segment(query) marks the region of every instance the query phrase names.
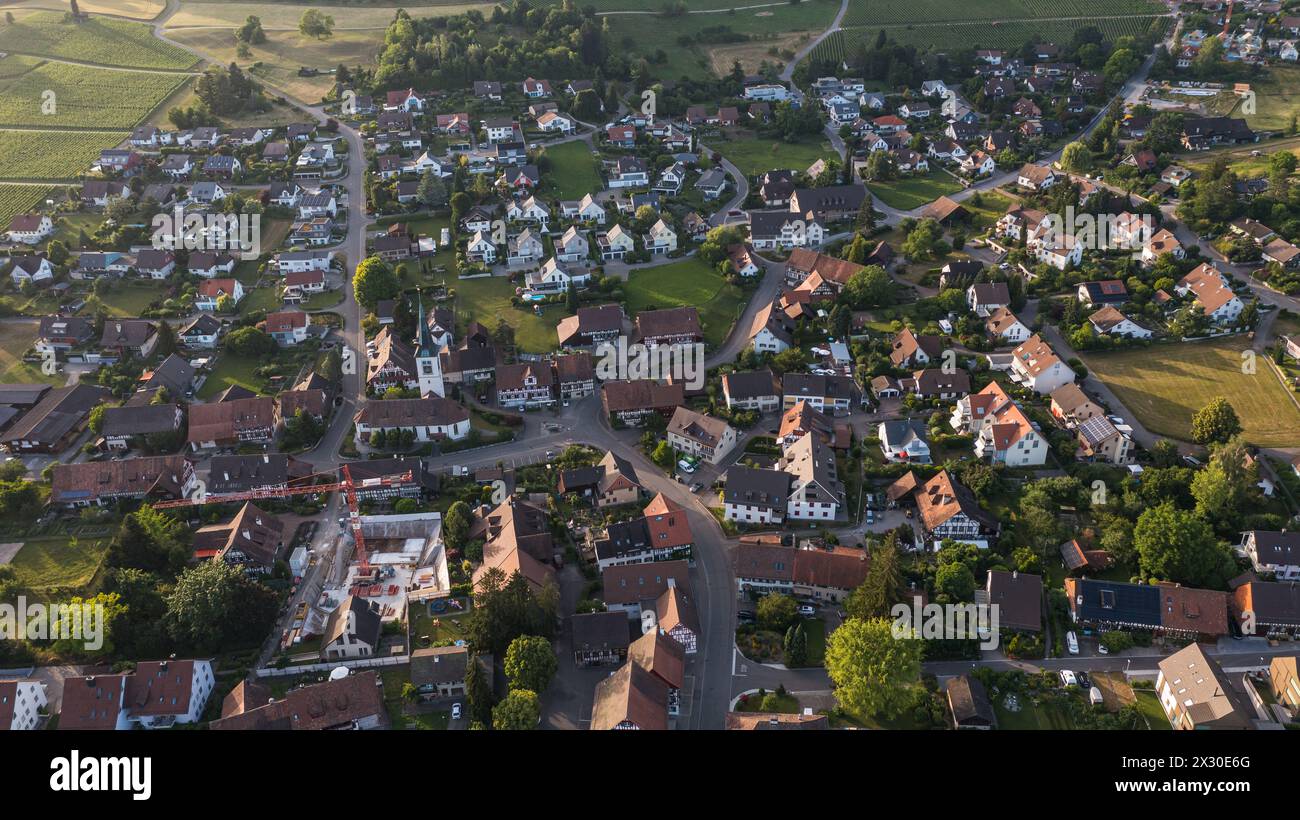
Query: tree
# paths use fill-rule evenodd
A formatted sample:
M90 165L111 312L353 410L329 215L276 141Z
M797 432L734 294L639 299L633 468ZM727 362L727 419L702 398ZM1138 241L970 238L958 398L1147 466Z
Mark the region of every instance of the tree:
M306 9L301 15L298 28L303 36L312 37L316 39L331 37L334 25L334 18L315 9Z
M778 593L774 593L764 596L757 604L757 617L759 625L763 628L782 633L792 626L798 617L797 604L793 597Z
M252 45L260 44L266 42L266 37L259 17L250 14L243 25L236 30L236 38L239 42Z
M1061 165L1069 171L1081 173L1090 169L1092 165L1092 156L1087 146L1078 140L1066 145L1062 152Z
M1192 421L1192 438L1197 444L1225 443L1242 432L1242 426L1234 408L1225 397L1220 396L1213 399L1194 415Z
M222 347L226 350L239 356L251 359L264 359L273 358L278 352L278 345L272 337L260 329L250 326L246 326L230 331L222 341Z
M469 505L462 501L455 501L449 508L442 525L442 534L444 542L448 549L457 550L462 549L466 541L473 519L473 515Z
M919 221L915 227L907 236L900 247L902 252L910 261L921 261L934 258L939 255L945 247L943 240L943 230L941 226L935 219L926 218Z
M870 309L887 306L893 302L894 287L888 275L883 268L877 265L869 265L853 273L843 289L843 295L850 307L857 309Z
M1209 524L1193 512L1178 509L1171 501L1143 510L1133 529L1133 541L1142 574L1150 579L1167 580L1194 586L1222 586L1234 573L1235 563L1226 548L1218 542Z
M951 603L969 602L973 598L975 587L975 580L970 568L964 563L952 563L939 567L936 573L935 582L936 589L946 595Z
M808 657L808 645L807 636L802 622L789 627L784 638L784 659L786 667L799 667L807 665Z
M477 654L469 655L465 681L467 702L471 721L490 728L492 721L492 711L495 701L490 683Z
M362 261L358 266L354 275L353 286L357 302L372 312L380 301L396 298L400 290L400 283L395 273L384 260L377 256L371 256Z
M510 644L505 657L505 671L511 688L528 690L539 693L544 691L557 671L557 661L555 651L548 639L533 635L521 635L513 640Z
M417 196L421 203L428 207L439 208L447 204L448 200L448 194L446 185L439 177L435 176L432 170L428 170L423 174L417 189Z
M884 543L873 553L867 578L846 598L845 609L850 617L865 620L876 617L888 617L893 605L903 598L905 587L902 575L896 532L890 531L886 536Z
M172 578L187 565L192 555L189 530L179 521L147 505L126 516L109 547L106 561L110 567L138 569Z
M167 601L166 621L172 637L187 647L203 652L213 652L256 645L270 628L278 608L278 598L274 592L246 575L242 568L213 559L181 572Z
M895 638L892 621L882 618L866 620L850 618L829 636L825 654L825 664L828 674L835 686L835 697L841 708L860 719L867 719L877 716L892 718L913 705L916 699L914 687L920 677L921 642L909 633L900 638Z
M536 693L523 689L515 689L510 691L506 698L492 709L492 724L494 729L519 731L536 729L540 720L540 705Z

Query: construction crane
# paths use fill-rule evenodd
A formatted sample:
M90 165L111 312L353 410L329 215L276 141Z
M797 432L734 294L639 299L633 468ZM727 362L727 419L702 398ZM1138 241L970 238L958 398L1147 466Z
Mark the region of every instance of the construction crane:
M216 494L203 493L192 497L154 502L152 506L156 509L162 509L204 505L211 503L221 504L272 498L282 498L296 495L335 492L343 492L348 507L350 528L354 539L360 574L364 576L371 572L364 540L356 488L358 483L353 480L348 464L341 465L342 480L321 484L300 484L278 489L262 489L238 493ZM403 474L384 476L363 480L360 484L363 488L391 486L412 480L412 472L408 471ZM305 481L333 475L328 473L315 473L297 481Z

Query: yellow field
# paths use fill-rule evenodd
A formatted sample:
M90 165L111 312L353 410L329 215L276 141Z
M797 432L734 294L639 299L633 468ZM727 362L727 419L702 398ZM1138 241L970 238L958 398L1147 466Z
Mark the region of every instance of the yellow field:
M1255 374L1242 373L1242 353L1248 345L1244 338L1236 337L1219 340L1159 345L1115 353L1085 354L1081 357L1091 372L1107 384L1148 429L1155 433L1188 441L1193 414L1216 396L1225 396L1234 408L1242 424L1246 441L1260 446L1282 447L1300 445L1300 411L1270 368L1263 353L1255 358Z
M164 10L166 4L164 0L80 0L79 7L82 12L96 14L105 14L139 20L151 20ZM67 0L14 0L5 4L5 9L40 9L62 11L68 11L69 7Z
M298 77L298 67L307 66L323 70L332 69L341 63L351 65L372 63L382 43L383 29L366 32L342 31L323 41L304 37L294 31L268 31L266 43L251 47L252 58L246 61L236 57L236 42L231 29L197 28L167 31L167 36L176 42L202 53L214 62L225 64L234 61L246 68L256 62L262 63L255 75L303 102L316 103L333 87L333 76Z
M249 15L258 15L266 32L274 30L297 30L298 22L304 10L315 7L335 18L337 32L346 30L383 29L392 21L397 8L392 6L314 6L308 3L299 5L281 4L191 2L183 0L181 7L166 23L167 30L197 27L235 27L243 23ZM412 17L458 15L470 9L489 10L495 4L488 2L448 4L421 4L417 2L404 7Z

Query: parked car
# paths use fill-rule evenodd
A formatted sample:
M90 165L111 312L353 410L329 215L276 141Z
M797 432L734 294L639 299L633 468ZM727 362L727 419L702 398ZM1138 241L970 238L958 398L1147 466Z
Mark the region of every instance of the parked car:
M799 616L810 617L815 616L816 612L816 608L810 605L801 605L798 609Z
M452 704L451 715L451 720L460 720L462 713L462 709L461 704L459 702Z
M1074 672L1070 670L1060 670L1060 676L1063 686L1068 687L1076 687L1078 682Z
M685 459L680 459L677 463L677 467L682 471L688 473L694 473L696 469L695 465L694 465Z
M1066 643L1069 654L1075 655L1079 654L1079 644L1076 634L1072 631L1068 631L1066 635Z

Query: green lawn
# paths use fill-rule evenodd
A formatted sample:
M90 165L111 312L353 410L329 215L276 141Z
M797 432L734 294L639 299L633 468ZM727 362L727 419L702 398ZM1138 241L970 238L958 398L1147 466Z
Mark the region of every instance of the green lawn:
M1255 374L1242 373L1242 352L1249 344L1244 338L1234 337L1220 340L1157 345L1120 352L1084 355L1083 359L1089 370L1104 381L1151 432L1184 440L1189 439L1192 415L1216 396L1224 396L1230 401L1241 421L1246 441L1259 446L1276 447L1300 445L1300 413L1261 355L1256 360Z
M808 643L808 666L822 666L824 662L824 657L826 641L826 626L825 621L819 618L803 618L803 623Z
M64 537L27 539L12 561L19 585L37 591L62 588L79 589L88 585L93 579L107 551L109 543L107 539L92 539L80 540Z
M558 347L556 324L563 318L571 314L562 303L545 305L539 317L532 311L513 307L510 302L515 287L508 278L495 276L476 279L453 280L449 283L455 290L457 314L463 324L475 319L491 330L503 319L515 330L516 343L521 351L540 353L552 351Z
M167 287L166 283L152 280L123 280L111 284L108 290L99 295L99 299L112 317L138 317L154 303L162 300ZM83 313L89 313L91 309L89 303Z
M551 167L543 175L545 192L563 200L578 200L588 193L597 193L605 187L596 169L597 159L585 142L578 140L544 148L544 156L551 161Z
M0 324L0 383L19 383L42 382L53 384L62 384L66 379L62 374L44 374L39 364L24 362L21 358L31 347L35 340L39 327L38 323L34 321L25 323L11 322Z
M1135 699L1135 704L1141 714L1145 719L1150 729L1160 731L1172 731L1172 727L1154 691L1147 689L1134 689Z
M224 352L220 354L216 365L199 391L197 397L204 400L210 399L231 385L237 384L257 393L262 392L263 380L255 375L254 371L266 363L260 360L253 360L237 356L228 352Z
M1073 730L1074 725L1065 707L1052 702L1045 702L1035 707L1024 694L1018 698L1020 709L1016 712L1009 711L1004 704L1004 696L1000 696L993 701L998 723L998 728L1002 730Z
M238 312L248 314L260 310L271 312L278 310L282 305L278 287L273 286L269 287L253 288L246 292L245 297L239 301Z
M773 139L751 138L724 142L712 147L733 162L747 177L777 169L789 169L802 172L819 159L836 159L836 153L827 141L786 142Z
M951 194L962 189L961 184L948 173L938 170L932 170L926 174L918 174L885 182L875 182L869 183L870 190L888 206L902 210L911 210L925 205L941 196Z
M636 270L630 273L626 291L628 316L634 317L639 311L691 305L697 307L707 344L715 348L721 345L726 338L731 326L743 310L745 297L741 289L725 282L719 274L694 256L672 264Z

